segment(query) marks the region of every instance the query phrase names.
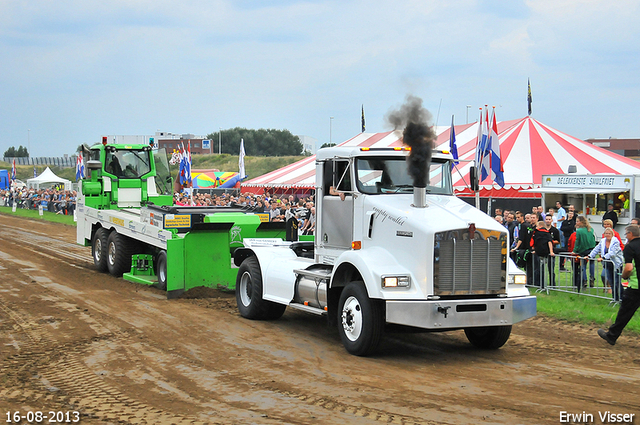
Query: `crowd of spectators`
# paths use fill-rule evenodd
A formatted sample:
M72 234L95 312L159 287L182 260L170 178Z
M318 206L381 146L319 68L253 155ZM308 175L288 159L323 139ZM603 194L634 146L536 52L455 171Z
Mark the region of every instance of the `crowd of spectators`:
M267 191L264 195L260 195L248 193L235 195L230 193L214 194L199 192L193 194L193 201L187 193L174 193L174 204L182 206L210 206L243 208L256 213L264 213L269 215L269 222L288 222L295 219L299 234L312 235L315 229L315 200L314 195L276 195Z
M602 224L604 231L600 244L596 242L596 235L586 216L578 215L573 204L566 208L558 201L555 208L549 208L546 214L541 206L533 207L531 213L495 210L495 218L507 228L512 242L511 255L514 261L527 272L527 280L536 286L543 287L544 283L540 276L540 272L545 265L548 269L548 282L551 286L556 284L555 269L555 256L560 253L559 270L573 272L574 284L579 290L595 286L594 260L606 262L601 277L608 292L613 294L613 300L620 301L622 291L620 273L623 265L621 256L624 242L614 227L617 217L614 212L603 217ZM567 260L571 263L569 267L564 267ZM634 224L639 220L634 218L630 221Z
M40 206L46 211L59 214L67 214L72 215L75 209L77 193L76 191L68 191L61 188L36 189L32 188L29 189L25 188L17 189L11 188L12 189L0 190L0 200L3 206L11 207L15 204L17 208L32 209L38 210Z

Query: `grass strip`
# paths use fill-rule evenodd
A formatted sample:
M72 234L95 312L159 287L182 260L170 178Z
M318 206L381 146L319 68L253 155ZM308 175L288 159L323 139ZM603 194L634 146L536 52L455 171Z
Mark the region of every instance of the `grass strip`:
M43 211L43 216L40 216L38 210L17 209L14 213L11 207L6 207L0 206L0 213L4 214L11 215L34 220L44 220L52 222L64 224L72 226L76 226L72 215L55 214L47 211Z
M537 310L539 314L570 322L606 328L614 322L619 308L619 305L609 305L607 300L571 293L561 292L552 290L548 295L544 293L539 293L535 294L537 298ZM640 334L640 312L638 312L625 328L624 332L632 332L636 334ZM529 288L532 295L535 291L535 288Z

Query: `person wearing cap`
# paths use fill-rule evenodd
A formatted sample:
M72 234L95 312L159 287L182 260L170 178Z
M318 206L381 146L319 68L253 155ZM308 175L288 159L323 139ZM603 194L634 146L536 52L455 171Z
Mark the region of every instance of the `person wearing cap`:
M614 210L613 202L611 199L608 203L607 208L607 212L603 215L602 220L609 219L613 222L614 229L618 221L618 217L616 212Z

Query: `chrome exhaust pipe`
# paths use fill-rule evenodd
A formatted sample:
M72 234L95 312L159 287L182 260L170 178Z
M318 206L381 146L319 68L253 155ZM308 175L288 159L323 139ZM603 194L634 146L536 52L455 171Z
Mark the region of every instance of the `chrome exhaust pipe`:
M414 186L413 195L413 202L412 206L418 208L425 208L426 206L426 187L420 187Z

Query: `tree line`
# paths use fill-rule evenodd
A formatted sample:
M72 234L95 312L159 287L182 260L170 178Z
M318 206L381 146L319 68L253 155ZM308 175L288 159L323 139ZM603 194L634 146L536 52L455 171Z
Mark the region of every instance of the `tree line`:
M28 152L26 147L20 146L17 150L16 148L12 146L5 151L3 157L29 157Z
M282 156L301 155L303 147L298 136L293 135L290 131L286 130L266 129L250 129L237 127L209 134L207 137L211 141L215 149L221 135L222 153L237 155L239 154L241 140L244 140L244 146L246 155L251 156Z

